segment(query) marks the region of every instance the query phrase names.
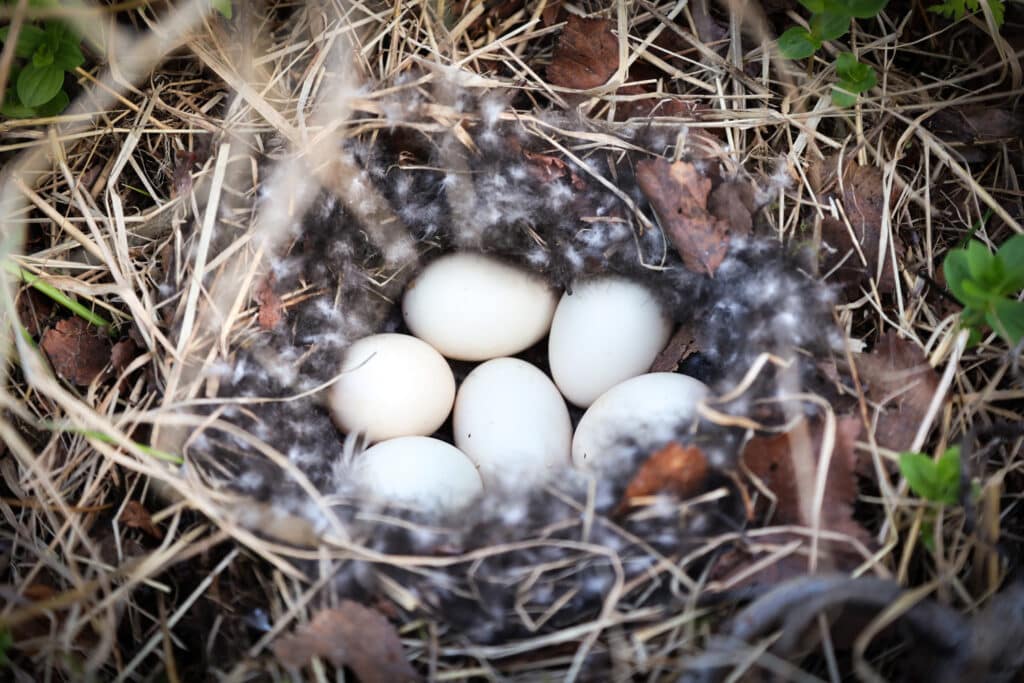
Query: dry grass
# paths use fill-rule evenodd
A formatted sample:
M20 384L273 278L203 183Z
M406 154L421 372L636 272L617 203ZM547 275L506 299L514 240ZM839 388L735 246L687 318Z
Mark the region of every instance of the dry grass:
M763 180L783 173L794 180L767 216L780 239L801 236L838 208L817 197L807 173L815 161L841 150L884 173L885 209L879 254L897 265L897 289L890 297L871 290L835 311L853 352L893 328L925 350L942 379L913 447L930 453L1001 422L1023 422L1019 356L993 335L967 351L953 308L934 292L942 254L977 226L975 236L994 245L1021 229L1020 139L996 141L987 168L969 169L957 147L922 124L938 111L1020 98L1022 50L998 38L986 58L954 52L987 29L980 17L951 26L933 19L935 33L904 43L898 12L864 23L851 39L877 63L881 83L850 112L833 107L826 61L803 73L774 55L770 27L756 5L736 3L720 45L705 45L689 29L705 21L682 2L571 4L569 10L608 16L618 27L620 69L605 86L582 94L546 84L541 75L557 27L540 21L545 2L531 3L481 31L482 6L471 2L462 16L440 16L451 3L424 0L401 3L308 3L282 22L283 3L242 3L231 23L207 13L203 1L153 11L125 2L120 24L99 4L53 11L77 25L99 66L78 70L79 91L70 110L55 119L0 122L1 255L124 329L134 323L142 353L113 380L76 388L56 378L38 349L18 331L15 299L24 286L1 271L0 455L5 496L0 502L4 626L18 635L19 679L182 680L190 659L212 657L211 680L289 679L268 654L268 644L323 605L321 590L340 565L359 558L417 569L462 563L509 548L486 548L469 557L380 557L351 538L329 503L287 457L199 407L217 395L208 370L259 335L251 292L290 224L316 197L315 179L360 212L387 264L375 276L383 296L395 296L419 257L386 201L344 182L355 174L355 161L333 154L347 136L369 139L393 126L385 105L404 92L431 93L445 66L473 90L522 91L538 102L577 107L587 126L557 128L537 108L502 113L570 159L627 150L615 114L629 63L645 63L658 71L657 96L706 106L699 121L660 117L643 124L670 130L713 130L722 143L707 151L729 169ZM614 678L671 679L681 657L698 648L714 610L696 605L697 582L685 573L688 560L660 559L658 567L692 594L685 609L628 609L615 585L599 618L523 642L481 648L447 636L441 623L411 622L402 631L410 658L436 680L575 678L589 655L600 651L614 663ZM869 431L857 445L877 464L878 548L861 567L971 611L1001 586L1007 567L994 542L1020 551L1021 439L980 442L982 458L973 464L985 493L973 530L956 514L942 519L943 540L930 551L918 542L924 513L884 465L896 455L879 449ZM257 533L262 523L301 524L253 509L200 466L178 467L194 429L215 426L235 432L306 489L329 523L312 549L297 549ZM437 97L412 126L431 135L453 133L468 148L474 116ZM158 542L118 523L123 506L156 488L171 503L149 507L165 532ZM661 32L674 32L694 48L682 71L654 43ZM925 58L956 65L940 78L903 70ZM394 584L388 596L399 605L414 607L416 599ZM333 676L319 663L306 670L312 681ZM604 547L580 544L579 553L615 556ZM266 616L265 633L253 631L258 608ZM900 254L892 246L896 231L909 245ZM194 169L180 161L192 151L202 164ZM175 292L160 292L169 266ZM709 539L704 555L734 537ZM989 78L988 89L960 88Z

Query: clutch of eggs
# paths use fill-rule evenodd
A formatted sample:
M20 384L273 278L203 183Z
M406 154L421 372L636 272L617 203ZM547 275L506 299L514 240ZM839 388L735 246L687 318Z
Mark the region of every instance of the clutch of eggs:
M442 256L431 263L409 284L402 302L403 319L412 334L375 334L356 342L346 352L338 378L329 389L328 400L333 418L343 432L363 435L371 445L353 464L352 476L361 497L382 504L410 507L435 516L456 513L490 490L522 490L541 486L569 466L600 473L613 463L617 447L627 442L650 450L664 445L692 420L708 389L698 380L675 373L647 373L670 336L671 324L655 297L642 285L620 277L602 277L574 283L571 293L561 294L538 275L482 254L463 252ZM512 357L546 337L552 379L531 363ZM480 361L458 388L447 360ZM455 446L431 437L451 415ZM586 409L574 433L566 401Z

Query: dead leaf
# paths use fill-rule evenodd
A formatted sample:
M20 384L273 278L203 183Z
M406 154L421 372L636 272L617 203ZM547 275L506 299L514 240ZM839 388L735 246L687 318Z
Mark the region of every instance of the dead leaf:
M349 600L343 600L337 608L324 610L318 613L309 624L301 626L292 634L279 637L272 646L273 653L283 665L297 668L305 665L314 657L324 658L337 667L345 666L351 669L362 683L384 683L421 680L418 675L405 658L405 653L397 632L390 622L379 612Z
M777 504L771 522L777 525L812 526L809 516L815 483L816 469L823 433L823 421L802 422L785 434L750 439L741 456L744 466L774 495ZM745 539L719 557L712 571L712 579L734 588L775 584L794 577L808 574L810 542L806 536L781 530L775 533ZM856 457L853 446L861 427L860 419L845 415L837 419L835 443L826 480L821 519L821 529L843 533L867 545L871 543L870 535L851 515L858 494L855 475ZM817 549L818 569L846 571L855 568L864 559L846 543L820 539ZM794 457L807 457L811 470L810 478L799 476ZM779 555L769 562L771 555L795 544L795 552ZM767 508L767 501L761 500L758 507L762 511Z
M134 500L128 502L123 509L119 518L120 523L127 527L139 529L158 540L162 540L163 536L162 530L154 523L150 514L146 508L139 502Z
M901 339L894 330L889 330L879 341L871 353L855 357L859 378L867 399L879 412L875 430L875 440L879 446L899 452L910 448L940 381L939 375L929 364L922 350L915 344L905 339Z
M259 283L255 292L255 299L259 307L258 316L258 323L261 329L268 330L276 328L284 318L284 306L279 296L275 293L276 279L273 273L268 273Z
M565 161L557 157L523 150L523 155L527 160L527 171L540 183L545 184L562 179L567 180L573 188L579 192L586 189L586 184Z
M138 348L134 340L130 338L126 338L114 344L111 351L111 362L115 371L119 373L123 372L134 359L137 355Z
M652 454L641 466L628 485L619 508L623 510L627 508L631 499L664 492L677 495L682 498L690 497L701 491L709 473L707 460L700 448L693 446L683 446L678 443L673 442Z
M101 374L111 355L110 341L103 333L78 316L59 321L54 327L45 330L40 345L46 354L57 374L68 381L81 386L87 386Z
M969 105L945 109L938 112L928 120L927 125L936 134L944 140L982 144L995 141L1010 139L1018 139L1024 131L1024 115L1012 108L981 105Z
M722 183L712 191L708 199L708 209L710 213L728 225L732 234L749 234L753 227L753 214L756 207L754 187L751 183L738 180L731 180Z
M825 427L821 420L802 421L790 431L779 435L752 438L745 446L741 457L745 467L775 495L777 506L772 520L774 524L812 527L813 521L809 515L816 485L815 476ZM861 430L861 420L854 416L844 416L837 419L834 445L825 482L825 492L821 514L821 528L847 534L865 541L869 538L865 529L852 519L852 510L858 494L855 474L856 458L854 443ZM809 470L801 466L796 458L808 458Z
M18 318L31 336L36 337L46 328L55 312L55 305L53 301L33 288L27 287L19 291L16 300L16 307Z
M588 19L570 15L560 37L547 71L548 81L554 85L582 90L589 90L605 84L619 67L618 41L612 30L612 23L605 19Z
M841 203L850 226L840 219L827 218L822 222L821 231L823 262L823 272L831 272L834 279L849 286L853 294L859 292L861 285L873 278L878 271L884 201L882 173L873 167L861 166L854 161L844 160ZM895 275L891 258L886 256L877 286L880 293L891 293L895 287ZM836 160L828 160L823 164L832 165L825 172L825 187L836 182ZM886 254L894 245L897 253L902 252L902 244L894 233L892 246L888 244Z
M712 275L724 258L733 226L708 212L708 199L712 184L711 180L702 176L693 164L681 161L670 163L661 159L640 161L637 165L637 178L640 188L657 214L662 226L670 236L688 269L698 273ZM744 228L736 225L737 232Z

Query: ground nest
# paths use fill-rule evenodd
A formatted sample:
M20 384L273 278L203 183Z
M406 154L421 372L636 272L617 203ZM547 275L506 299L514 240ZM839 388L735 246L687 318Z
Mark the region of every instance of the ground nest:
M1023 664L1024 589L1019 581L1022 409L1021 345L986 327L972 338L942 268L944 256L974 239L994 249L1022 231L1019 7L1009 5L1001 31L990 12L951 21L896 1L826 49L854 50L880 77L849 109L834 104L830 63L812 56L805 67L778 57L774 39L801 16L797 6L502 1L491 3L236 3L231 18L198 3L0 8L13 27L59 20L82 34L85 60L65 81L72 105L57 117L0 122L4 374L0 386L0 573L0 668L14 680L636 680L1014 680ZM478 252L533 273L561 292L597 276L616 275L645 286L672 322L672 335L650 370L688 374L710 388L698 409L657 433L638 427L617 442L615 465L596 474L570 466L535 490L492 490L458 514L438 517L367 501L351 483L351 465L367 444L335 426L325 399L351 343L377 332L408 333L399 304L407 284L435 259L456 252ZM938 456L958 448L951 497L930 501L907 473L903 452ZM516 355L547 372L543 341ZM450 363L459 384L475 363ZM433 435L452 442L451 419Z

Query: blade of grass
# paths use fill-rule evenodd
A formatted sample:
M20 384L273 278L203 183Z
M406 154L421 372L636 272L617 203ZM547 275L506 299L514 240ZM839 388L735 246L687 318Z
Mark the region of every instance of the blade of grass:
M61 426L51 421L45 420L40 423L41 428L56 432L77 434L116 446L120 443L114 438L100 431ZM131 443L142 452L156 459L176 465L184 465L184 458L180 456L133 441Z
M72 299L56 288L51 285L41 278L9 261L4 261L3 266L10 273L52 300L68 309L94 326L107 329L109 334L113 336L116 332L111 323L101 316Z

